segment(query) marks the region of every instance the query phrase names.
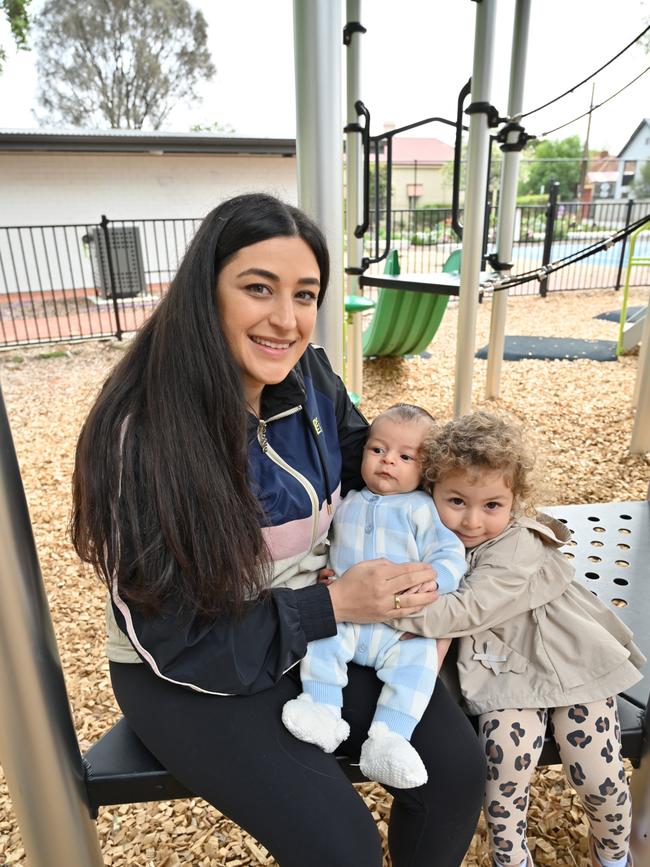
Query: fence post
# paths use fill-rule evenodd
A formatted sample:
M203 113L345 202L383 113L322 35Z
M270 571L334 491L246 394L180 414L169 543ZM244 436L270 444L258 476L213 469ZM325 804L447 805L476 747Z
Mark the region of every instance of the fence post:
M557 203L560 183L556 181L550 183L549 201L546 213L546 221L543 251L542 267L546 266L550 262L554 231L555 222L557 213ZM540 282L539 292L542 297L546 297L547 293L548 276L544 276Z
M617 292L620 288L621 280L627 243L627 234L622 241L620 258L618 268L615 289ZM630 198L627 202L625 222L625 230L629 227L631 220L632 212L634 205L634 199Z
M115 335L118 340L122 341L122 332L117 301L117 295L111 248L110 239L108 228L109 221L106 215L102 215L100 223L104 237L107 254L107 262L108 268L110 289L116 325L116 330Z

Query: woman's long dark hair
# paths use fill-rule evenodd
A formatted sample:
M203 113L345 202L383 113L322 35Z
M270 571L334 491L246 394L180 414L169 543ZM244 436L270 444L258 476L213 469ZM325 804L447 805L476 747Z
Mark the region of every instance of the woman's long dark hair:
M241 248L279 236L300 237L311 247L320 268L320 305L329 279L329 258L323 234L301 211L268 195L254 194L235 197L216 207L202 222L164 298L139 333L127 354L110 374L81 431L77 447L73 483L72 540L78 555L92 566L109 587L116 576L120 593L146 613L156 613L169 598L185 610L206 618L241 611L245 599L256 595L266 586L265 549L259 524L260 508L248 485L246 409L240 373L224 338L216 302L217 277L226 262Z

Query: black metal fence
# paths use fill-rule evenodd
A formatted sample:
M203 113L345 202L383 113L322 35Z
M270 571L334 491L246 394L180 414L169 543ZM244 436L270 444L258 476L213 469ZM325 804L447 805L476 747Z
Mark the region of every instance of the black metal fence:
M96 224L0 227L0 348L116 336L135 331L155 307L167 287L197 227L200 219L110 220L104 217ZM590 203L559 203L554 213L545 205L524 206L517 209L513 258L513 274L539 267L543 263L545 246L551 262L585 247L650 212L650 202ZM427 273L441 270L449 254L460 246L451 228L451 209L393 210L391 246L399 249L402 272ZM549 292L600 287L619 288L624 278L626 246L620 244L549 276L545 289ZM490 208L486 240L487 251L495 247L496 209ZM512 288L511 295L539 293L541 285L535 282ZM648 285L647 268L632 273L632 285ZM375 243L373 224L365 240L370 250ZM650 240L643 239L639 253L650 255Z
M650 201L628 202L559 202L554 210L548 204L520 206L516 210L512 274L525 272L559 260L604 239L650 212ZM448 256L462 246L451 228L451 209L393 210L391 247L399 250L401 271L411 273L429 273L441 270ZM625 278L627 244L622 242L549 276L541 293L594 288L619 289ZM489 206L485 242L488 254L496 248L497 209ZM532 282L510 289L510 295L540 294L540 283ZM631 285L647 285L650 281L647 271L640 268L631 273ZM369 249L375 249L375 224L372 220L367 238ZM650 253L650 238L641 238L638 254ZM380 212L379 226L383 226L384 214ZM372 268L380 272L383 263L379 263Z
M151 312L166 289L199 223L199 219L143 220L109 220L104 217L96 224L0 227L0 346L6 347L117 336L136 330Z

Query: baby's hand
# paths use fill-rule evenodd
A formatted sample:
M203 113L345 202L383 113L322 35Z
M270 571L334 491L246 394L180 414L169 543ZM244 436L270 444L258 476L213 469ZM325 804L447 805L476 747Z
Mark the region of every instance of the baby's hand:
M328 586L332 583L332 576L334 576L334 570L326 567L320 570L317 578L317 582Z
M410 588L408 592L413 593L418 593L434 591L438 590L438 584L436 580L432 580L425 582Z

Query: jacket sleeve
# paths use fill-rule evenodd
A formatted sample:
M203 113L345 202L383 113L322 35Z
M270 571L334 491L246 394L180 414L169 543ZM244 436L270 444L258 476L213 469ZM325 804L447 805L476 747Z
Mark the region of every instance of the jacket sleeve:
M438 589L441 594L446 594L456 590L467 568L464 546L457 536L442 524L433 501L428 496L422 506L416 509L412 516L419 554L422 562L429 564L436 570Z
M296 590L281 588L270 591L263 599L247 604L241 619L224 618L208 622L179 614L170 602L157 616L144 617L120 598L115 589L112 595L113 610L118 625L129 638L139 656L160 677L170 682L202 692L224 695L247 695L269 688L304 656L308 641L335 635L336 625L327 586L319 584Z
M463 580L458 590L440 597L418 614L392 621L396 628L430 637L461 637L495 627L525 612L550 602L560 596L573 581L573 571L566 562L559 560L549 568L543 568L547 553L541 540L522 528L520 535L521 545L516 545L511 558L505 558L488 551L484 562L479 563Z

